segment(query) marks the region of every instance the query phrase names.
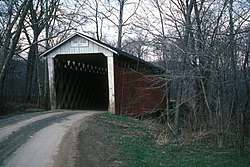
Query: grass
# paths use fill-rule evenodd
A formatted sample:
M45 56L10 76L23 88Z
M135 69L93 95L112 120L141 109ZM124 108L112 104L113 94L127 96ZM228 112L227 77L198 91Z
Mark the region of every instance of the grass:
M190 167L209 166L228 167L245 167L250 166L250 144L248 140L248 143L246 153L243 155L239 155L237 148L217 148L211 138L206 140L194 143L177 144L171 143L173 144L160 145L156 144L156 139L158 132L148 127L143 121L139 121L135 119L127 117L122 116L118 116L107 113L96 116L98 120L114 125L113 128L108 129L107 133L112 133L115 139L115 144L119 149L122 155L116 155L117 157L112 158L121 160L125 166L146 167L158 167L162 166L167 167Z

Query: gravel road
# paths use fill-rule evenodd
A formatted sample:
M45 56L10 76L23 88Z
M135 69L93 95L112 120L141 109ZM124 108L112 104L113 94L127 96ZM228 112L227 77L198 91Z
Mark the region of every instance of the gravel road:
M59 110L55 111L45 112L33 114L26 114L22 116L19 116L6 119L0 120L0 166L7 167L35 167L70 166L74 166L75 160L73 158L77 156L77 152L75 148L76 142L76 137L79 132L80 126L86 119L88 117L101 112L87 111L82 111Z

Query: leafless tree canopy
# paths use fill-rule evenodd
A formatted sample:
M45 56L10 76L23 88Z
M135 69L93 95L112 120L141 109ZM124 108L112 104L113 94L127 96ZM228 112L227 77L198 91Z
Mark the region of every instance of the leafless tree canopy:
M217 132L218 146L223 148L227 134L230 130L237 135L237 144L242 152L244 148L244 136L250 120L250 69L249 65L250 43L250 0L244 0L120 0L75 0L71 1L49 0L0 0L0 108L9 103L17 102L26 103L37 103L40 107L46 106L47 88L46 64L39 58L39 54L59 42L74 31L79 31L87 34L101 41L108 43L133 54L141 58L153 61L165 69L165 73L162 77L166 79L166 84L171 81L171 91L166 90L166 94L170 94L170 100L166 109L162 114L174 135L178 138L184 131L211 130Z

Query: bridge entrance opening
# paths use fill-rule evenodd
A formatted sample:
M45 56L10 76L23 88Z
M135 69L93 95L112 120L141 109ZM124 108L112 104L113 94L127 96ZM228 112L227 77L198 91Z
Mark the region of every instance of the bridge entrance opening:
M108 85L108 81L107 58L102 54L79 54L77 55L58 55L54 58L55 76L56 102L56 108L63 109L68 109L101 110L108 110L109 98Z

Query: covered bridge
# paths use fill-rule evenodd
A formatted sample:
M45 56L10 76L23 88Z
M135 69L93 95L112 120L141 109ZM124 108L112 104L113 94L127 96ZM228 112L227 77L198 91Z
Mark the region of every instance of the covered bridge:
M165 109L166 105L165 86L164 80L154 74L161 74L164 70L152 64L125 52L80 33L76 33L54 47L42 54L47 60L48 64L48 71L51 109L58 109L62 108L67 109L79 109L102 110L107 110L115 114L139 115L144 112L155 110Z

